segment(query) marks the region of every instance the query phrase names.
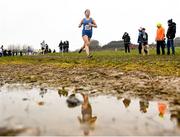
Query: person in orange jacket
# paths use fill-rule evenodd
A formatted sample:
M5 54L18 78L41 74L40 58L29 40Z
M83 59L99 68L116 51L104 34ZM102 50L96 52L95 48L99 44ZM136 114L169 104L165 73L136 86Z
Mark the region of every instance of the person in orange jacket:
M166 54L165 53L165 29L163 28L161 23L158 23L157 26L157 30L156 39L157 45L156 49L157 55L160 55L161 54L160 49L162 50L162 55Z

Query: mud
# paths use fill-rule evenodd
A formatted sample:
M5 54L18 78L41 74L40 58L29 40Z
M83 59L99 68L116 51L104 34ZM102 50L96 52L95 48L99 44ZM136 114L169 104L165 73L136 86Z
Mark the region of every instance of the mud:
M87 68L83 67L77 68L78 67L66 68L61 68L57 66L43 65L14 65L0 65L0 85L7 83L11 84L12 83L27 83L33 85L41 86L42 88L47 87L51 87L60 88L64 87L66 88L70 87L74 87L74 90L79 91L77 90L82 90L85 92L89 92L97 94L100 93L104 93L122 95L128 95L139 96L143 98L156 99L162 98L163 99L170 100L173 98L178 100L180 96L179 92L180 92L180 77L152 76L144 73L138 72L123 72L117 69L113 68Z

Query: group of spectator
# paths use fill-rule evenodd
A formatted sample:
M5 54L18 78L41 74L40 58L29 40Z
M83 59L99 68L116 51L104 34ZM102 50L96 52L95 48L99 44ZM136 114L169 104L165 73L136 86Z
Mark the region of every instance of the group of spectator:
M176 23L171 19L169 20L168 21L168 29L166 35L165 34L165 30L160 22L159 24L158 22L157 27L157 32L155 40L156 40L156 54L159 55L160 55L162 51L162 55L166 54L165 53L165 48L167 45L167 55L170 55L170 51L172 48L172 54L175 55L175 50L174 41L176 33ZM139 30L138 39L137 43L139 44L138 46L138 50L139 54L147 54L148 56L149 52L148 37L146 30L146 29L141 27ZM122 38L124 41L125 51L126 53L130 53L131 38L127 32L125 32ZM166 40L167 37L167 42Z
M42 43L40 43L41 47L41 52L39 53L43 54L52 53L52 52L55 53L56 51L54 48L53 52L49 47L49 46L45 41L44 39Z
M59 44L59 48L60 52L69 52L69 41L64 41L63 43L62 39Z
M17 55L23 56L23 52L20 50L21 51L14 50L10 50L4 49L4 48L3 44L0 48L0 57L5 56L19 56Z
M138 38L137 43L138 41L139 46L138 44L138 50L139 54L149 54L149 50L148 39L148 35L146 31L146 29L141 27L138 31L139 31ZM126 53L130 53L130 49L131 39L128 33L126 32L125 32L122 38L124 41L125 51Z
M161 50L163 55L165 54L165 47L167 44L167 55L170 55L170 49L172 49L172 54L175 55L174 38L175 40L176 30L176 23L172 21L174 20L171 19L169 20L168 21L168 29L166 34L165 36L165 30L161 23L158 23L157 26L157 33L156 38L157 46L156 50L157 49L156 51L159 56L161 54ZM167 42L164 40L166 40L167 37ZM166 35L166 38L165 37Z

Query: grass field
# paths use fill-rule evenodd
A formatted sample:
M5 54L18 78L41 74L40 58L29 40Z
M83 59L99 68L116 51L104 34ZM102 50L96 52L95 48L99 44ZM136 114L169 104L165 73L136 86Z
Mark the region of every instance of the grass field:
M114 68L124 72L133 71L140 71L145 72L149 74L155 75L170 76L180 76L180 48L176 48L176 54L175 56L161 55L157 56L155 53L155 50L151 50L149 56L146 56L138 55L137 50L133 50L130 54L125 54L124 51L104 51L94 52L93 55L94 55L93 59L87 59L85 53L80 54L72 52L73 53L57 53L53 54L43 55L16 57L4 57L0 58L0 65L16 64L41 65L41 64L46 65L50 65L62 68L74 68L78 67L93 68Z

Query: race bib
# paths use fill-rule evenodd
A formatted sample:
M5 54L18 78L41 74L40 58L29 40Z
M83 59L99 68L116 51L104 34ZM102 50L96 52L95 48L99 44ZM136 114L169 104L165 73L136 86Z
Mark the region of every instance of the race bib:
M91 26L89 25L85 25L85 30L91 30Z

